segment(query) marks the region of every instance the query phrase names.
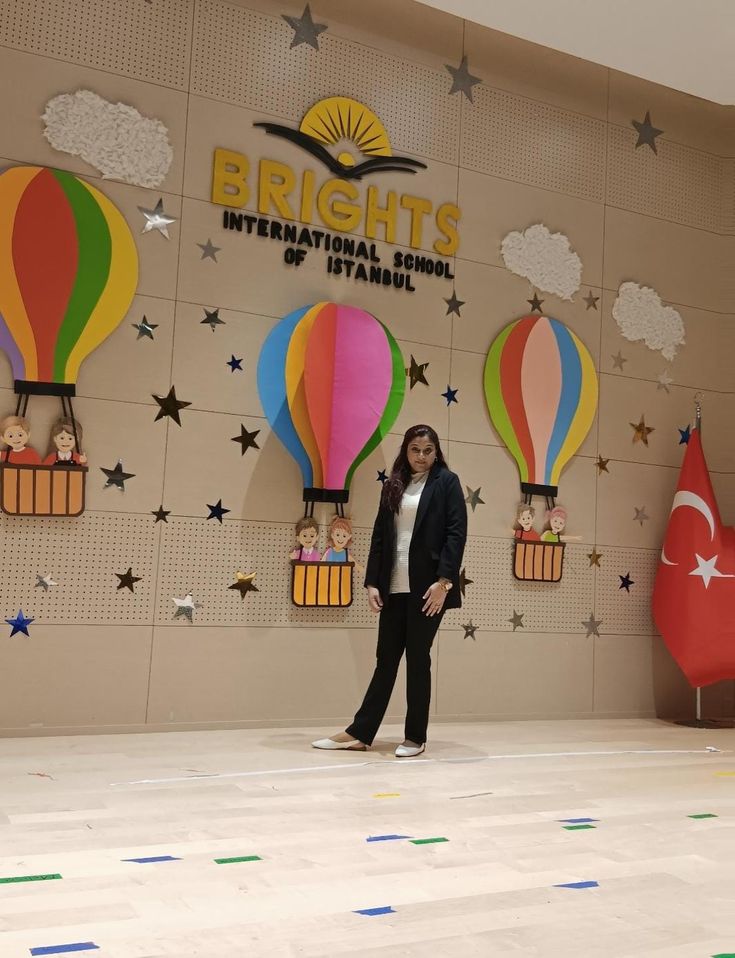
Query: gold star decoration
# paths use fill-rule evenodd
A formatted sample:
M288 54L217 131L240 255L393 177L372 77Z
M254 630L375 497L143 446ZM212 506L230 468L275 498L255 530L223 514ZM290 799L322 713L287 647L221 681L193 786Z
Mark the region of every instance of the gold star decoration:
M599 296L594 296L592 290L589 290L588 295L582 299L586 304L586 310L589 310L591 308L597 311L597 304L600 298Z
M605 459L599 454L595 464L598 470L598 476L604 472L609 473L608 467L609 459Z
M515 632L518 627L524 628L523 619L525 613L517 613L514 609L513 611L512 617L507 620L513 627L513 632Z
M539 299L538 294L535 290L534 294L532 299L527 300L532 311L540 313L542 312L542 306L544 301Z
M254 584L255 572L251 573L245 573L238 571L236 574L236 581L227 589L239 591L242 600L245 598L246 593L251 591L256 592L260 591Z
M603 556L603 554L597 552L595 545L592 552L587 555L589 562L589 566L595 566L600 567L600 560Z
M642 414L639 424L630 423L631 428L633 428L634 432L632 443L641 442L648 447L648 437L650 433L654 431L654 427L646 426L644 415Z
M476 641L475 633L478 627L472 623L472 619L468 623L461 626L464 630L464 634L463 639L471 638Z
M410 366L405 369L405 374L409 377L411 390L418 383L422 383L428 386L428 382L425 376L425 372L428 367L429 363L417 363L413 355L410 356Z

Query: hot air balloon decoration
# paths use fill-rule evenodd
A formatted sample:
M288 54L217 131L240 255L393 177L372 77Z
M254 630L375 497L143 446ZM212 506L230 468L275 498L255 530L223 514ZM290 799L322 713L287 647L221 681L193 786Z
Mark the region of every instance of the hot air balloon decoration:
M5 512L17 515L78 515L83 511L86 468L82 463L72 403L77 375L84 359L112 333L126 315L137 286L138 264L135 243L124 217L111 201L94 187L68 172L33 166L18 166L0 173L0 348L9 356L17 399L15 418L25 419L30 395L60 396L62 412L74 431L77 455L71 457L67 469L14 461L6 455L0 465L0 502Z
M567 513L555 503L561 471L581 445L593 422L597 404L598 382L593 359L581 340L561 322L550 317L531 315L512 322L502 330L492 343L487 356L484 373L484 391L490 417L500 437L517 463L523 501L518 507L514 545L513 571L516 579L536 581L560 581L563 569L564 544L571 537L561 535ZM540 537L533 527L533 496L544 497L550 528Z
M303 480L304 517L313 517L316 502L332 503L342 518L356 468L379 444L397 418L404 397L405 377L403 357L394 338L382 322L360 308L328 302L322 302L292 311L271 330L260 352L257 374L258 388L264 412L273 430L300 467ZM292 599L295 604L309 606L343 606L351 604L353 562L304 561L292 558Z

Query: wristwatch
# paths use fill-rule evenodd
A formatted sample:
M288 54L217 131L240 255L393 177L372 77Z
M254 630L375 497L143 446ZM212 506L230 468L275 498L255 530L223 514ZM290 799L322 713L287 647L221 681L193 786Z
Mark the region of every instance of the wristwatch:
M439 583L447 594L452 588L452 581L445 578L439 578Z

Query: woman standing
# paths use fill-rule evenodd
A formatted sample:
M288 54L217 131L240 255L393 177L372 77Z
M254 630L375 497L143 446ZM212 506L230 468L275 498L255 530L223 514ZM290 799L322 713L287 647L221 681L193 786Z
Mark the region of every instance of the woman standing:
M467 530L466 506L458 477L448 469L435 430L426 425L415 425L407 431L388 480L384 484L379 508L374 526L365 579L370 609L380 614L375 671L361 706L346 731L312 743L314 747L326 749L365 750L372 744L389 703L400 661L405 650L407 667L407 708L404 743L396 748L396 757L420 755L425 749L431 689L431 646L445 610L461 606L459 577Z

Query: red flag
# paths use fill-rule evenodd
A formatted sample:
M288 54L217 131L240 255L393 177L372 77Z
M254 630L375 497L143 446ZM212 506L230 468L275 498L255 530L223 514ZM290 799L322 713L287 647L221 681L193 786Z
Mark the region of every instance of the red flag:
M735 677L735 529L722 525L702 448L699 430L695 428L690 436L672 506L653 591L653 613L656 624L670 651L692 686L696 687Z

